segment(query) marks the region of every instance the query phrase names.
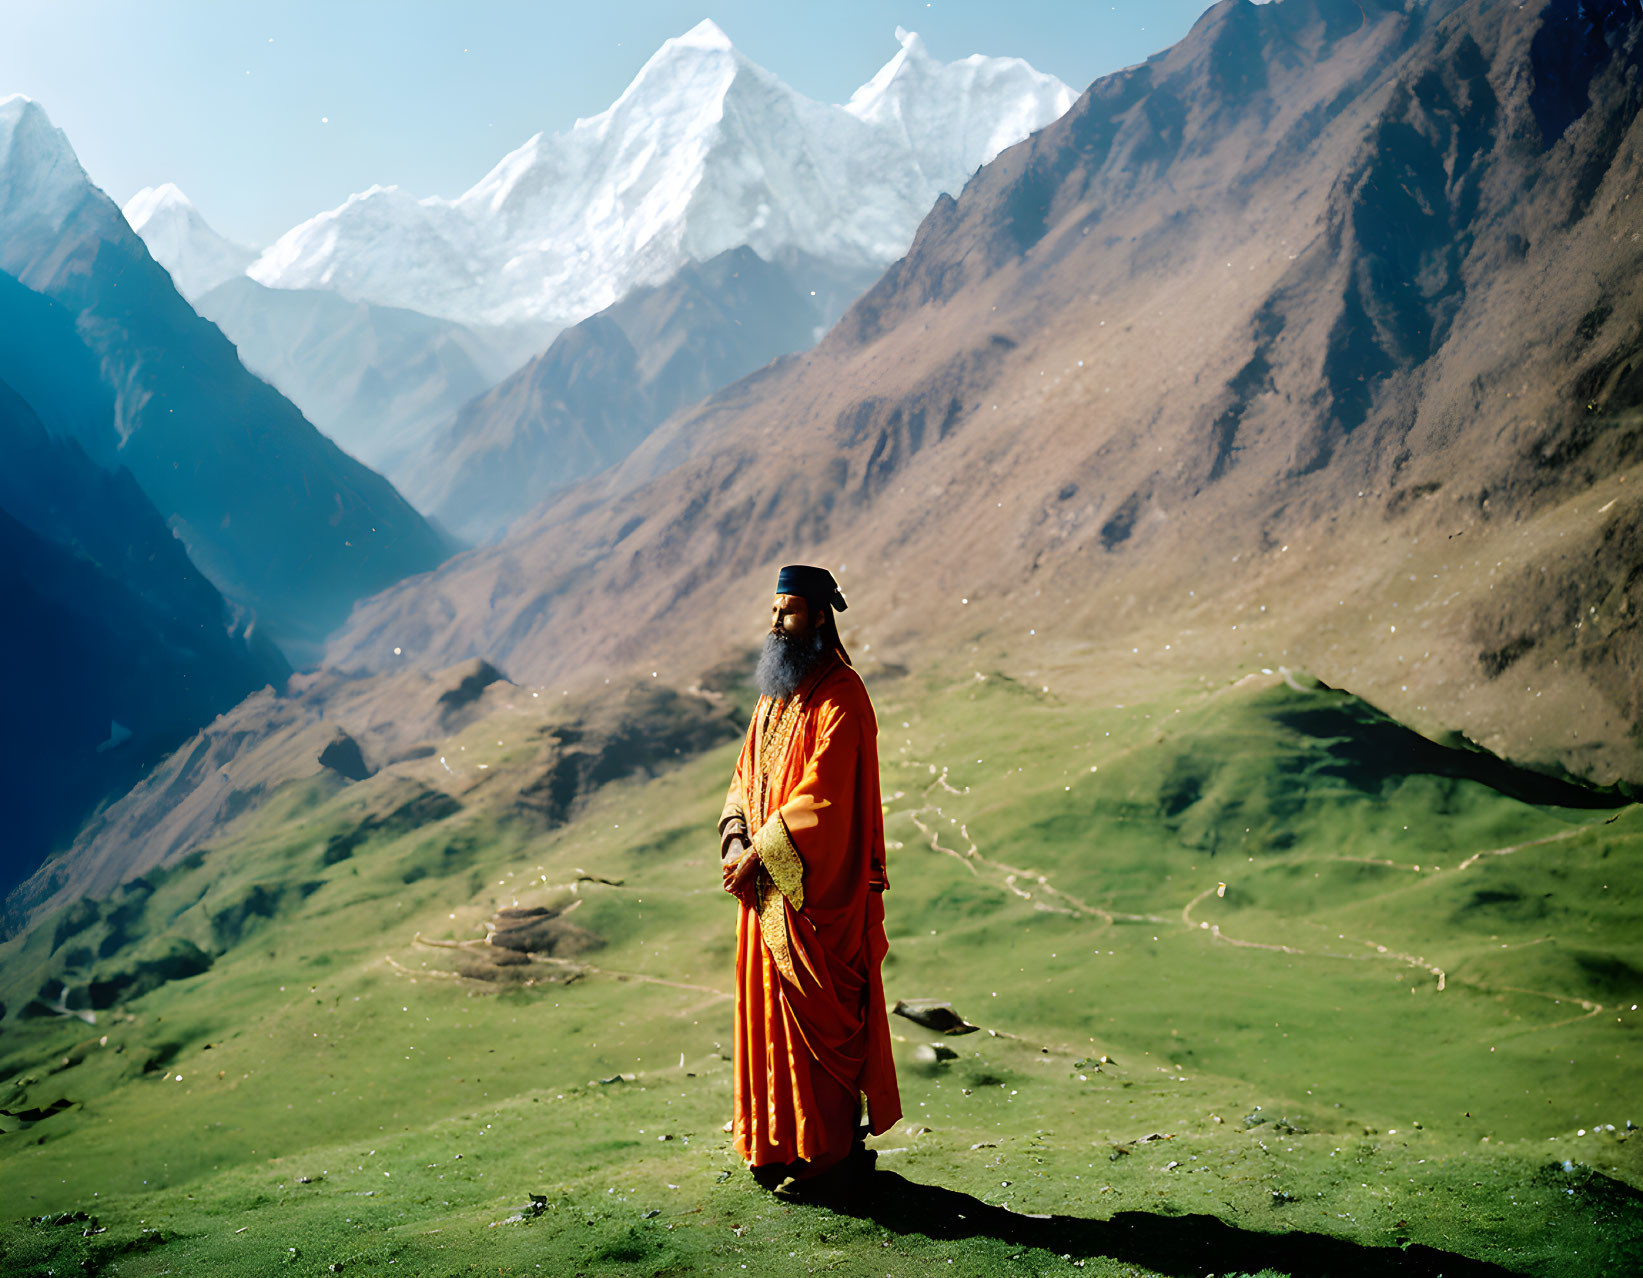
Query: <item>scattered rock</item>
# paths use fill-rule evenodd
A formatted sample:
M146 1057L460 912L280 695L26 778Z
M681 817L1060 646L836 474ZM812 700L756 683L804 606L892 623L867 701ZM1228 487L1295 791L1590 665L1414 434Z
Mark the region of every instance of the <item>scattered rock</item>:
M83 1211L56 1213L55 1215L47 1214L30 1218L30 1223L36 1225L64 1226L74 1224L84 1224L89 1228L95 1228L98 1223L97 1218Z
M474 658L453 668L449 673L453 681L439 696L438 703L447 727L457 714L477 701L490 684L505 680L505 676L489 663L479 658Z
M908 999L897 1001L892 1011L896 1014L940 1033L958 1035L977 1031L980 1027L970 1023L953 1010L949 1001L932 999Z
M508 908L497 911L489 925L490 945L522 954L541 953L562 957L580 954L600 947L605 943L598 935L561 917L565 911L544 907Z
M366 763L360 746L351 735L339 728L330 741L322 750L318 758L320 765L336 772L350 781L362 781L373 775L373 771Z
M913 1056L915 1061L921 1064L932 1065L948 1062L958 1059L958 1053L943 1043L918 1045L914 1050Z
M46 1106L15 1110L0 1109L0 1116L13 1119L26 1125L41 1121L73 1106L74 1102L64 1098L60 1098ZM54 1223L67 1223L61 1220Z

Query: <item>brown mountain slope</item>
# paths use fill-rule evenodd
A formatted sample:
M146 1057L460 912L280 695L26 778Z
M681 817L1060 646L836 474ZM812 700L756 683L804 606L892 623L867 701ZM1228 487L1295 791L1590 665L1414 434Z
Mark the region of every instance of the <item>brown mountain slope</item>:
M1139 659L1219 674L1259 662L1301 664L1423 726L1460 728L1498 750L1606 778L1643 776L1638 497L1643 352L1638 97L1643 14L1633 0L1590 13L1570 0L1438 0L1434 3L1227 0L1166 55L1096 83L1066 117L983 169L958 199L936 205L909 252L812 353L755 375L660 428L622 467L574 488L513 536L359 605L328 657L343 667L434 666L483 653L522 679L574 682L611 666L665 664L683 674L727 643L752 637L775 565L800 558L832 564L856 599L857 647L903 661L970 644L1074 682L1081 664Z
M723 694L661 687L648 678L601 689L597 698L564 699L512 684L486 663L472 660L432 674L409 670L357 681L321 671L295 675L285 697L265 688L209 723L83 827L71 847L36 870L6 898L0 912L0 940L80 897L103 897L125 882L200 854L232 827L262 822L261 808L271 807L277 816L265 825L278 840L281 817L307 810L318 798L364 780L369 812L353 830L340 830L328 840L326 865L344 858L375 829L403 832L456 812L478 796L488 811L532 832L562 825L604 783L633 774L653 775L739 734L740 720ZM448 844L443 855L460 858L472 847Z

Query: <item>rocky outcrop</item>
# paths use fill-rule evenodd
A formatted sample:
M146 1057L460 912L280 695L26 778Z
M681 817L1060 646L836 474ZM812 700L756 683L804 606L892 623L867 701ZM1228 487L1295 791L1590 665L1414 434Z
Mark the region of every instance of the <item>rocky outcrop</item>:
M362 781L369 778L374 772L367 764L357 741L345 731L339 729L320 752L318 758L320 765L351 781Z

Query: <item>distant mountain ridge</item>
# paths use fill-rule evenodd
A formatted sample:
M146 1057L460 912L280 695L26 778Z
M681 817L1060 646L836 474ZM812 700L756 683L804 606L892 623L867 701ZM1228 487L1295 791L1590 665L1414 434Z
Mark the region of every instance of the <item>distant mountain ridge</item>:
M481 333L455 322L401 309L353 302L327 290L271 289L239 274L193 299L194 308L231 339L247 367L301 405L306 417L339 447L389 478L401 492L428 459L432 433L444 429L464 404L489 389L538 351L537 329Z
M408 494L446 527L473 542L490 540L514 520L542 504L552 492L624 459L665 418L782 355L810 347L820 334L824 313L816 299L794 287L791 272L742 246L700 264L688 264L664 284L635 290L619 302L560 334L547 351L467 406L429 448L419 475L407 479Z
M189 199L173 182L154 187L145 187L128 200L121 211L133 230L143 239L154 259L168 270L179 292L191 302L228 280L240 276L258 255L258 251L231 241L211 228Z
M613 471L575 486L507 538L362 604L327 653L344 668L384 668L389 643L429 668L481 653L526 680L573 682L597 669L705 660L745 634L779 562L825 561L882 602L847 617L878 653L913 655L955 626L973 642L1052 652L1126 640L1109 658L1184 661L1171 650L1213 643L1229 663L1298 663L1435 730L1459 728L1492 750L1605 780L1643 777L1643 578L1620 566L1643 541L1643 512L1628 470L1643 448L1643 252L1627 199L1643 178L1643 10L1633 1L1600 9L1568 1L1223 0L1171 51L1095 83L1066 116L986 166L957 199L940 199L907 252L816 349L674 418Z
M472 325L572 324L618 300L635 287L660 283L685 265L746 244L768 261L796 252L845 268L881 267L899 254L938 193L956 189L995 152L1060 115L1076 96L1064 84L1016 59L971 58L945 65L931 58L915 35L900 31L901 51L844 106L825 106L805 98L738 52L714 22L706 21L664 43L610 108L562 134L538 134L499 162L487 176L456 200L418 199L396 188L374 187L288 231L249 268L252 279L276 288L327 288L352 299L424 311Z
M359 596L440 562L446 545L392 487L320 435L287 400L246 372L221 332L192 312L113 203L89 181L66 139L34 101L14 95L0 102L0 269L60 306L98 366L99 380L112 392L114 441L120 459L186 544L192 559L223 593L250 609L288 651L306 657ZM61 393L72 398L85 392L72 386Z
M558 486L615 461L685 399L645 397L642 406L625 385L600 404L589 380L580 385L581 421L561 417L553 431L577 433L587 445L569 467L539 430L501 445L494 425L468 441L450 427L467 404L546 349L558 332L647 289L701 290L696 269L732 250L753 251L809 315L797 337L786 317L737 318L761 331L738 358L710 360L691 385L703 396L778 355L809 346L904 247L937 194L958 190L980 163L1065 110L1073 91L1016 59L975 56L944 64L931 57L917 36L897 28L898 53L842 107L813 103L743 56L710 20L662 46L610 109L562 134L532 137L459 200L415 200L398 190L373 188L295 228L259 256L217 234L175 185L146 189L126 204L126 216L195 307L232 339L246 366L286 393L332 440L409 491L422 508L467 539L485 539ZM709 329L687 340L705 351L719 340L709 318Z

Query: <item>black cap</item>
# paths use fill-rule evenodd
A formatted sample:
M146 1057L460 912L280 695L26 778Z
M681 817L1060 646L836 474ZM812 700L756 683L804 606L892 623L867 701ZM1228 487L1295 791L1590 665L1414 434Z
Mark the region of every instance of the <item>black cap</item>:
M803 597L814 606L821 606L840 611L847 609L847 603L831 573L823 568L805 565L788 565L780 570L775 593Z

